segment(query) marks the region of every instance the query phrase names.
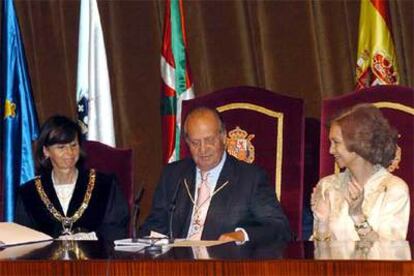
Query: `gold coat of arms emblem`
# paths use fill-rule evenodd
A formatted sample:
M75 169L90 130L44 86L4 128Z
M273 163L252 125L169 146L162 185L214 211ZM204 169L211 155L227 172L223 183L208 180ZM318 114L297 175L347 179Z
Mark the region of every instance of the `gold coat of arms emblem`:
M231 155L240 160L249 163L253 163L255 159L255 149L251 141L255 136L254 134L249 134L238 126L236 128L228 132L227 143L227 152Z

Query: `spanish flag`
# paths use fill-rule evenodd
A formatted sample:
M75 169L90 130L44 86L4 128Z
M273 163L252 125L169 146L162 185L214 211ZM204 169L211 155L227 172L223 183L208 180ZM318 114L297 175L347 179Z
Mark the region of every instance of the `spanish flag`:
M191 78L189 63L187 56L183 8L183 4L182 0L166 0L164 23L163 42L161 53L161 69L162 85L161 106L163 145L163 159L165 163L175 161L179 159L180 149L181 117L181 107L182 101L194 98L193 85Z
M359 35L356 74L356 89L358 90L367 87L378 85L391 85L399 83L397 60L391 30L391 22L389 12L389 5L388 0L361 0L360 18L359 27Z

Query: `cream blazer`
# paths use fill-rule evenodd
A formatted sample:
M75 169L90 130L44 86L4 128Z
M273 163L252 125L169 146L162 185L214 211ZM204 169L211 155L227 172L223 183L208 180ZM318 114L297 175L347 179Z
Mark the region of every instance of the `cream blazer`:
M405 240L406 238L409 220L410 208L410 199L408 187L404 180L390 173L385 168L380 167L378 171L369 179L364 187L364 198L362 206L363 212L374 231L378 233L380 240L390 241L391 240ZM321 179L317 184L321 188L315 190L323 195L326 190L329 197L331 212L329 219L329 225L331 240L348 241L356 241L361 240L354 228L354 223L348 212L349 206L344 196L347 189L347 184L350 179L350 172L346 169L344 172L334 175L330 175ZM314 234L317 230L317 221L314 219Z

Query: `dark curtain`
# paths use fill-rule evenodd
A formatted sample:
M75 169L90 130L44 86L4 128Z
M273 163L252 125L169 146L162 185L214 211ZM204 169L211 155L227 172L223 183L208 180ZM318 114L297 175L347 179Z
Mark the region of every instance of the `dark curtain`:
M306 116L319 118L321 99L342 94L353 90L358 32L359 10L360 2L347 0L257 1L184 1L189 58L197 97L225 87L245 85L258 86L284 94L304 99ZM136 187L144 184L148 191L143 203L144 214L148 213L152 194L162 167L161 154L160 99L160 54L164 1L126 1L98 1L107 50L114 110L117 146L134 149ZM38 115L41 123L48 117L57 113L76 118L76 80L79 14L79 1L52 0L48 1L17 1L15 3L21 27ZM414 83L413 44L413 0L391 1L392 26L398 57L401 79L401 84L412 87Z

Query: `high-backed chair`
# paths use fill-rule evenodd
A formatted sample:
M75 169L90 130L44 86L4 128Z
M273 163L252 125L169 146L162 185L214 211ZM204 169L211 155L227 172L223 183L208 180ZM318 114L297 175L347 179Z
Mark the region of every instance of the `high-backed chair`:
M302 240L308 240L312 234L313 230L313 215L310 206L310 199L313 188L319 179L319 168L320 132L320 120L313 118L305 118L305 149L304 166L303 209L302 215L303 225Z
M322 105L321 128L320 170L320 177L332 174L335 170L334 159L329 153L329 148L328 129L324 127L329 119L341 109L350 107L359 103L372 103L381 110L392 126L396 128L400 136L398 140L398 144L401 149L401 160L398 167L393 173L405 180L410 187L411 207L410 222L407 239L414 239L414 141L414 89L400 86L376 86L333 98L324 100Z
M86 161L86 168L94 168L99 171L105 173L117 175L118 182L124 194L130 208L131 209L133 202L133 196L134 190L133 183L133 170L132 149L122 149L109 146L96 141L84 141L82 146L87 156Z
M228 145L227 152L237 158L250 163L254 162L267 170L272 185L290 222L291 227L298 239L301 239L302 231L302 199L303 177L304 141L304 129L303 100L280 95L270 91L255 87L235 87L220 90L207 95L183 102L182 111L182 118L185 118L188 112L195 107L205 106L217 109L225 122L228 134ZM181 143L181 157L188 156L189 152L182 138Z

